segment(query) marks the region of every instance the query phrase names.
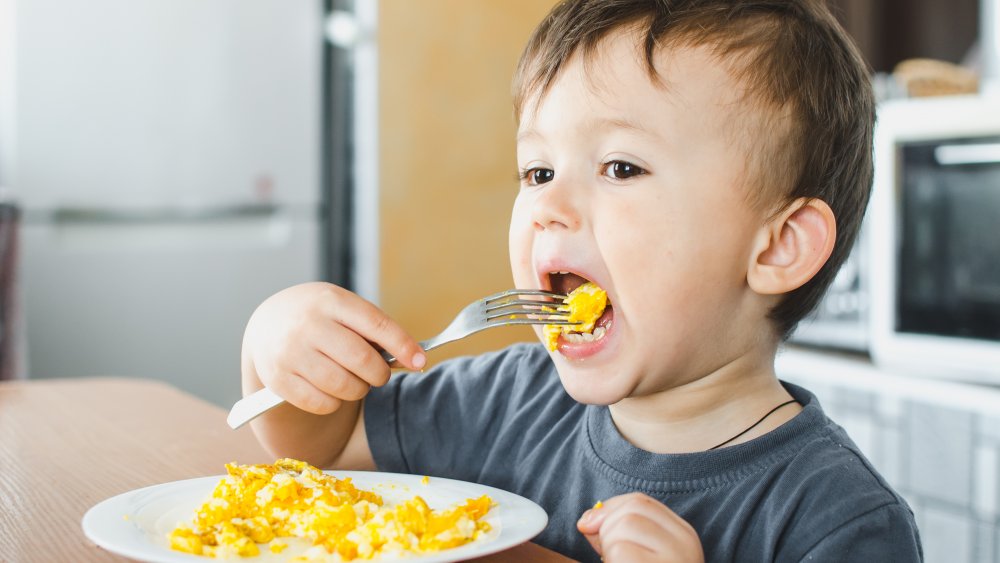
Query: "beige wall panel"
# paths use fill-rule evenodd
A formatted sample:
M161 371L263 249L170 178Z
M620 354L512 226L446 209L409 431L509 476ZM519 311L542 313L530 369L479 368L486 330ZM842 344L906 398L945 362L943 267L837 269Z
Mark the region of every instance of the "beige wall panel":
M384 309L420 340L442 330L461 307L475 299L513 286L506 245L510 209L517 192L514 123L511 106L510 81L516 62L531 31L555 2L550 0L381 0L379 8L380 169L381 303ZM530 330L520 326L490 330L432 353L433 360L496 349L513 342L535 338Z

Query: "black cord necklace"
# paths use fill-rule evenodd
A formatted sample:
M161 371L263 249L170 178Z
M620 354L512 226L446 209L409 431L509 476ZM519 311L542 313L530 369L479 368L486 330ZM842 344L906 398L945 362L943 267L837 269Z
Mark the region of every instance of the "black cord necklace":
M710 450L716 449L736 439L745 434L760 424L772 414L783 407L793 403L797 403L799 401L792 399L776 406L762 417L756 422L741 432L727 440L709 449Z

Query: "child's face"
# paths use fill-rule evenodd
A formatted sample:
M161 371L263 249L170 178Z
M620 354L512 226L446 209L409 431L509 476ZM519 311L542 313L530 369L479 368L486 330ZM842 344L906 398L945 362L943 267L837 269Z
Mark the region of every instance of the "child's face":
M563 341L552 355L567 391L580 402L610 404L627 397L647 396L702 377L738 360L760 341L771 341L763 318L766 308L745 282L753 241L767 217L746 203L745 148L739 141L740 111L750 111L738 101L740 87L704 49L669 50L658 55L657 68L667 87L652 82L632 35L618 32L603 42L589 62L573 57L544 96L528 98L517 134L518 166L527 175L514 205L508 242L516 287L568 289L553 282L549 272L572 272L607 289L612 312L607 335L595 342L575 344Z

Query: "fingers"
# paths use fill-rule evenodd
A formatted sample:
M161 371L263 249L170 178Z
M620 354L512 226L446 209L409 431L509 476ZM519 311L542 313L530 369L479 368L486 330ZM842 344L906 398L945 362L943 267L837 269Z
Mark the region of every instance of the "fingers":
M326 283L308 283L283 290L262 303L251 318L244 337L244 380L248 389L257 389L256 381L270 388L288 402L302 410L316 414L331 414L345 401L358 401L368 393L371 387L384 385L389 379L390 369L376 347L381 347L398 357L403 365L416 369L422 368L427 361L417 342L376 306L347 290Z
M301 409L316 414L329 414L338 409L342 401L358 401L366 396L372 385L381 386L389 380L390 368L370 343L353 331L341 325L322 319L314 326L307 325L303 329L290 334L284 345L284 353L268 368L268 385L288 402Z
M640 545L627 541L616 541L611 544L608 549L602 554L605 561L613 562L617 561L622 562L634 562L636 563L649 560L655 560L656 553Z
M667 507L658 501L642 493L629 493L614 497L602 502L602 507L586 511L578 523L579 530L584 533L597 533L607 518L614 514L621 512L639 512L649 514L661 514L665 517L670 518L684 525L689 525Z
M332 373L348 373L354 375L367 386L383 386L389 379L391 371L386 362L372 344L350 329L338 324L332 324L321 333L318 333L315 341L311 343L319 354L329 362L334 364L341 369ZM319 370L317 374L322 374L329 370Z
M640 493L631 493L617 496L602 502L601 508L596 507L585 512L578 522L578 529L585 534L597 534L605 519L609 515L619 508L636 498L641 497L650 498Z
M362 377L354 370L344 366L333 360L319 350L313 349L306 353L305 357L299 359L295 374L307 380L315 387L324 393L345 401L355 401L360 400L366 396L370 389L371 383ZM386 364L382 360L381 365L388 371ZM379 369L377 363L374 369Z
M373 304L350 292L340 298L351 303L348 307L339 307L329 312L333 319L355 332L366 340L377 345L395 357L407 368L417 370L422 369L426 363L426 357L416 340L380 309ZM346 292L339 287L335 289Z
M305 379L297 375L289 374L285 377L274 378L270 388L287 402L301 410L314 414L323 415L332 413L339 409L342 403L341 399L329 395L321 391Z
M668 559L674 561L703 561L703 553L698 535L691 525L663 504L644 494L631 493L615 497L604 502L602 507L586 511L578 523L578 527L598 553L607 561L635 561Z
M603 551L606 557L612 557L613 550L618 544L623 543L640 547L652 553L667 553L673 542L675 534L668 523L662 520L655 520L656 516L650 516L636 512L618 511L607 518L600 531L600 535Z
M585 539L589 542L591 546L599 555L603 555L603 552L601 544L601 539L597 531L590 533L581 531L584 535ZM578 527L579 529L579 522Z

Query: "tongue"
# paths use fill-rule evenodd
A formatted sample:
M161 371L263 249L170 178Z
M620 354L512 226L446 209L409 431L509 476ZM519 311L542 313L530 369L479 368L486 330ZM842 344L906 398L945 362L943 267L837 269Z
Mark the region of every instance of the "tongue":
M608 305L602 314L595 323L595 327L602 327L609 328L613 321L614 313L613 307L610 305Z
M552 289L564 294L568 294L588 281L581 276L572 273L568 273L560 276L556 282L559 286Z
M609 304L605 309L600 317L595 321L594 328L595 329L603 326L606 330L609 329L613 321L614 315L613 308Z

